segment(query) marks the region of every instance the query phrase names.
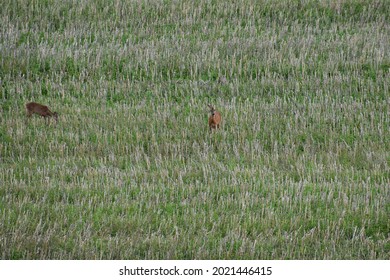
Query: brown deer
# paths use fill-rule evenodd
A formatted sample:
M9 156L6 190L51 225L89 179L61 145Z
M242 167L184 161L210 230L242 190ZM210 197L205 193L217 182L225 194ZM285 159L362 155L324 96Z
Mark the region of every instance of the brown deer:
M45 123L47 119L48 120L49 117L53 117L57 123L58 119L58 113L56 112L51 112L47 106L39 104L34 102L31 102L26 104L27 117L29 118L33 115L31 114L36 114L41 116L45 118Z
M222 120L220 112L216 111L214 107L212 105L208 105L209 109L210 107L210 112L211 114L208 120L209 128L211 132L213 130L211 129L216 129L220 127L221 120Z

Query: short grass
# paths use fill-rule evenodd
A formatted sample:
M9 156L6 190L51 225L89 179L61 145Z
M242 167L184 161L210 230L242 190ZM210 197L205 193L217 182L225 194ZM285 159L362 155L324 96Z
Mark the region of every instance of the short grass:
M108 1L6 0L1 3L0 18L0 259L390 259L390 147L389 143L390 7L388 0L223 1L215 0L156 1L148 0ZM30 101L46 104L60 114L59 123L48 125L39 116L26 121L23 105ZM207 125L208 103L214 104L223 116L223 128L210 135ZM217 82L221 75L228 81L223 84Z

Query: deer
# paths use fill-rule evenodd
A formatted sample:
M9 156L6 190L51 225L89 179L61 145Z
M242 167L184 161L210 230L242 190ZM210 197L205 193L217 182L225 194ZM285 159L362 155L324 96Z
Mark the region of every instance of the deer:
M210 131L211 131L220 127L221 120L222 120L220 112L217 111L213 106L209 104L208 107L210 108L210 112L211 114L208 120L209 127Z
M48 107L44 105L38 103L32 102L26 104L27 117L29 118L33 115L31 114L36 114L41 116L45 118L45 122L50 117L54 118L57 123L58 119L58 114L59 113L50 111Z

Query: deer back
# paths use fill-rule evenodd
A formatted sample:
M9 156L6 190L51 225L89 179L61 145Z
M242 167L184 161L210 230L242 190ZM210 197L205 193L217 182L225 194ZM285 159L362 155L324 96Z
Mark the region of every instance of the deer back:
M53 114L49 109L47 106L39 104L40 103L31 102L27 104L26 103L26 108L28 112L37 114L43 116L52 116Z

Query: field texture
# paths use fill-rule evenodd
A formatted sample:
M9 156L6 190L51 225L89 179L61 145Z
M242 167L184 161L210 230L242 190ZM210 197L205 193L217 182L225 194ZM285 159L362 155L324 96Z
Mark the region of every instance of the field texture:
M249 0L233 1L211 0L158 1L146 0L109 1L97 0L1 0L0 13L0 259L390 259L390 132L390 2L386 0L285 0ZM36 116L27 121L23 105L31 101L42 103L59 113L59 122L46 125L43 118ZM222 129L209 134L207 104L213 104L223 115ZM218 83L219 77L226 77L226 82Z

